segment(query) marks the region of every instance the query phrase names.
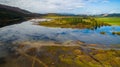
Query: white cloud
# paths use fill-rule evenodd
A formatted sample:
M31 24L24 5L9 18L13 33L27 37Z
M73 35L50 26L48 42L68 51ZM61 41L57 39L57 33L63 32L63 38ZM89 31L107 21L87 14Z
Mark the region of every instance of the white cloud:
M0 3L3 4L14 6L19 7L23 9L25 9L29 10L33 12L43 13L52 12L65 12L76 9L85 7L86 5L86 3L91 2L96 2L103 1L101 2L105 1L104 2L109 0L0 0Z
M76 0L0 0L0 3L9 5L18 7L29 10L35 12L44 12L42 13L47 12L54 12L64 10L64 11L69 9L70 8L74 8L78 7L76 8L80 7L79 8L83 6L84 5L83 0L78 0L80 1Z
M109 0L85 0L92 3L105 3L109 2Z

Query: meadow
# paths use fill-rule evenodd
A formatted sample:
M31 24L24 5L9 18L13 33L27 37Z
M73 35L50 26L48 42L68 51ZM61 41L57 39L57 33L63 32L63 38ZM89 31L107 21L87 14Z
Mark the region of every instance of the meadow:
M103 22L108 23L112 25L115 25L120 26L120 17L97 17L96 20Z

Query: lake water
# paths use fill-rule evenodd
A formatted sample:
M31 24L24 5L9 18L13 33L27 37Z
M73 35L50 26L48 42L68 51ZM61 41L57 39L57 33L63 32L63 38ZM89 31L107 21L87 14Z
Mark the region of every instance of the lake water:
M35 25L33 25L33 20L34 22L35 23L38 21L44 21L48 19L34 19L32 20L23 22L24 23L16 24L12 25L1 28L0 29L0 42L6 43L10 43L18 41L37 41L41 40L46 41L53 41L62 42L72 40L79 40L89 44L102 44L107 45L120 44L120 36L116 35L113 35L112 32L115 32L120 31L120 26L104 26L99 28L95 30L85 29L78 29L62 28L53 28L41 26ZM104 32L103 31L107 33L105 34L100 34L100 32ZM34 21L36 20L36 22Z

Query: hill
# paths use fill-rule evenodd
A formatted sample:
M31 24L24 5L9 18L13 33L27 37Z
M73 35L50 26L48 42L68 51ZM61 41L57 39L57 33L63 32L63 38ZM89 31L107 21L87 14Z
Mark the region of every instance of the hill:
M40 15L42 14L33 13L26 10L21 9L16 7L9 6L0 4L0 27L2 27L8 25L13 24L19 21L20 21L20 22L29 18L36 17L42 16Z

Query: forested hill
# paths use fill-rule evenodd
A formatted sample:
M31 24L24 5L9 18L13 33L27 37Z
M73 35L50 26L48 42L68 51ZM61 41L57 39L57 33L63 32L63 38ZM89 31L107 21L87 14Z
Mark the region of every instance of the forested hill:
M40 17L42 14L33 13L26 10L21 9L16 7L13 7L5 5L0 4L0 27L2 27L8 25L13 24L19 21L26 20L28 18L36 17Z

